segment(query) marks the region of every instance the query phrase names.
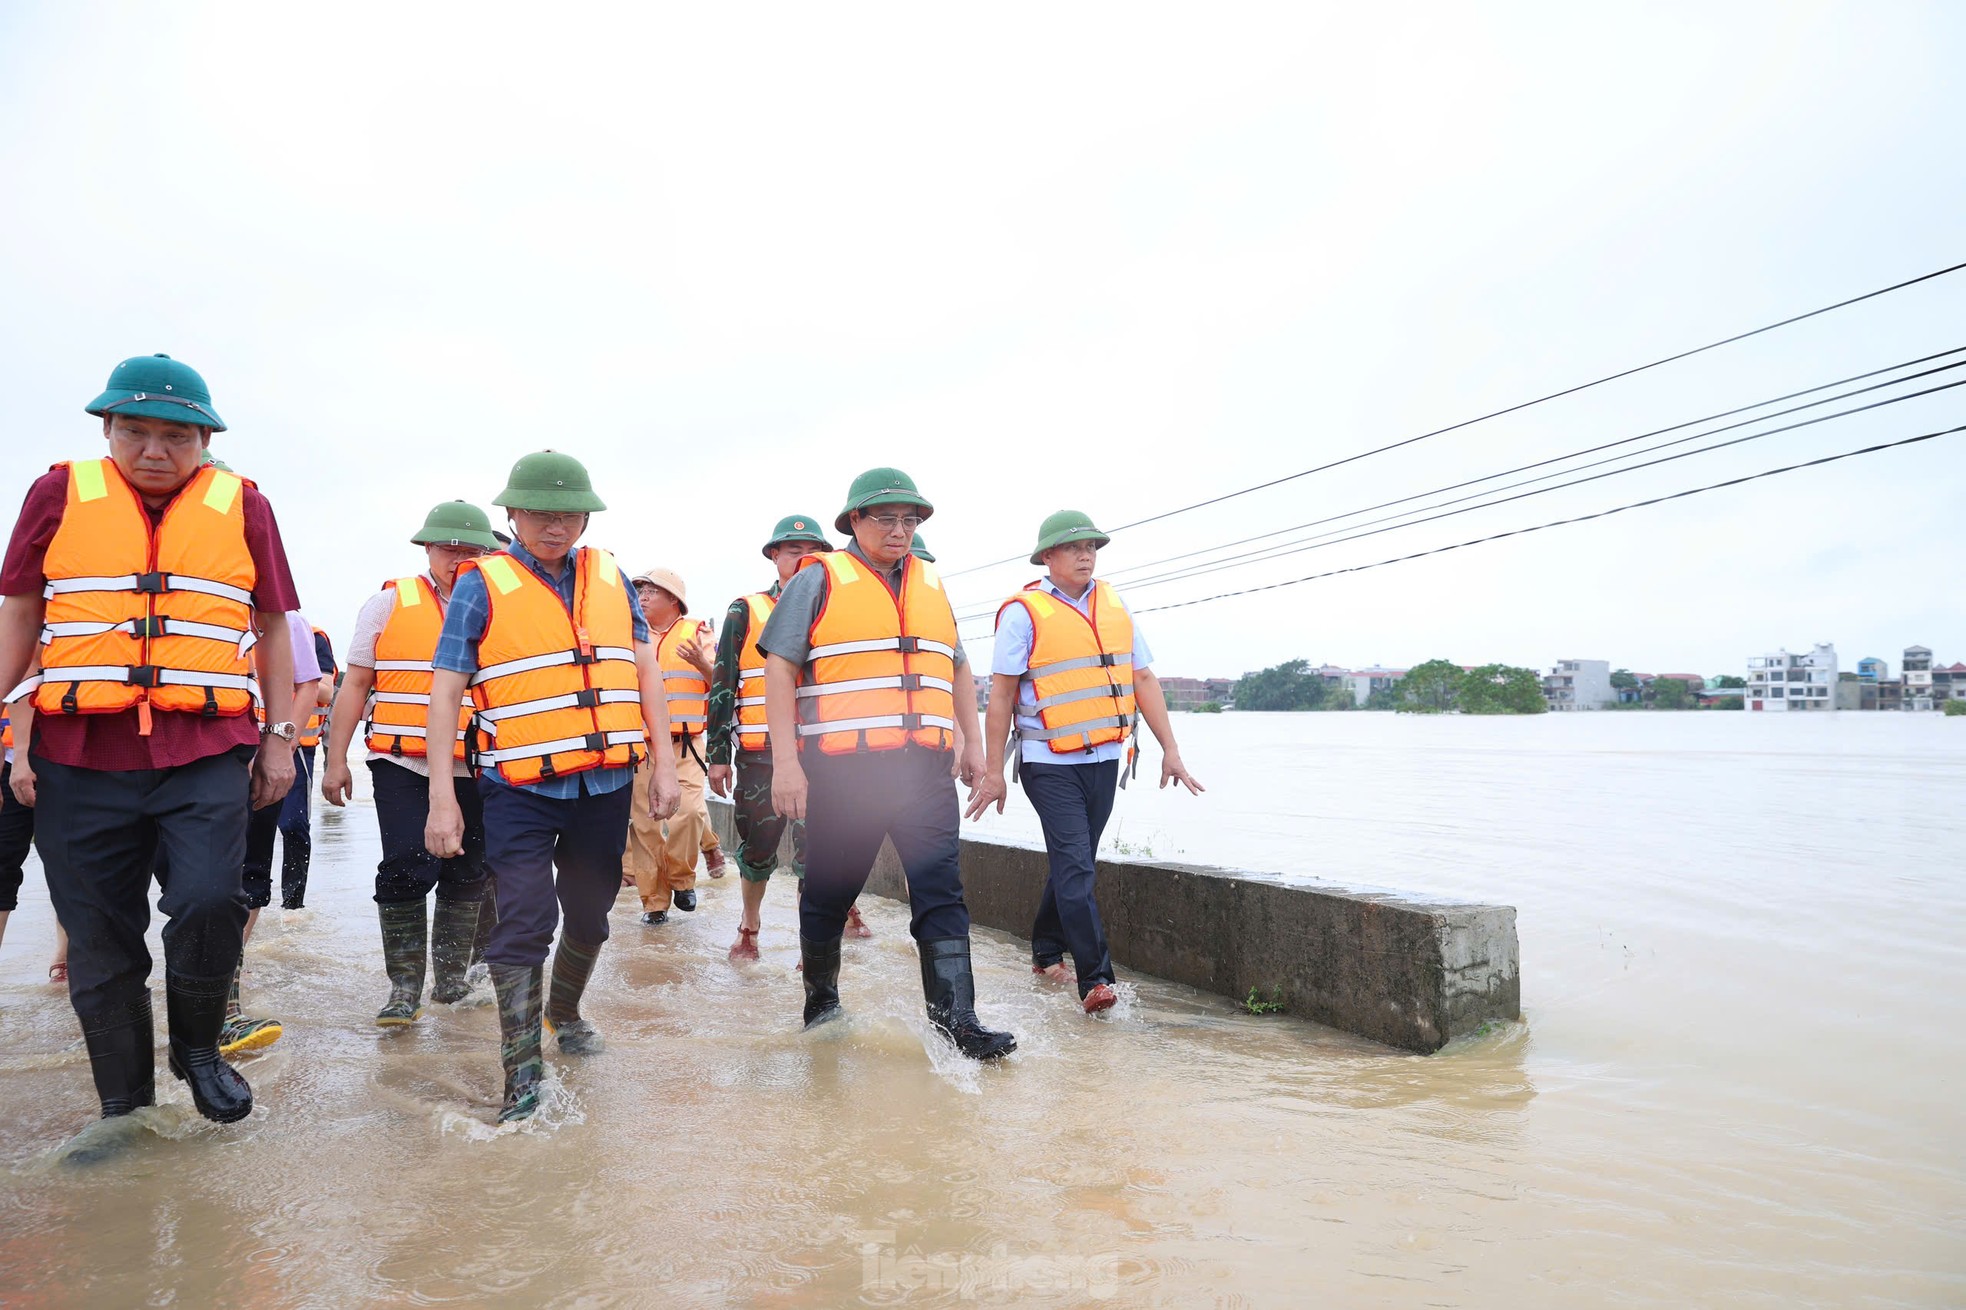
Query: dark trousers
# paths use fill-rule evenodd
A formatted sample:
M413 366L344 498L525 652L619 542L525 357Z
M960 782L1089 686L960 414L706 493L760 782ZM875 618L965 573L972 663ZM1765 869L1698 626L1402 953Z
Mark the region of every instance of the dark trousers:
M37 758L36 840L57 917L69 934L69 985L73 1006L86 1023L92 1016L121 1014L144 988L153 963L143 940L149 917L149 886L154 864L163 887L159 907L167 921L162 934L168 972L188 977L229 978L239 961L247 908L240 881L250 793L249 770L254 748L241 747L174 768L110 772L66 766Z
M285 838L282 878L283 901L295 905L303 896L312 849L308 821L308 807L314 764L314 748L301 748L295 755L296 772L292 787L280 802L252 812L247 829L241 881L251 908L264 908L271 900L273 854L276 834ZM290 814L298 806L298 838L290 825ZM297 857L299 862L297 880L290 876Z
M20 804L11 790L12 763L0 764L0 912L10 912L17 908L19 891L24 877L24 863L33 840L35 809Z
M740 843L739 876L746 881L765 881L776 871L779 849L788 824L773 808L771 795L774 772L770 755L765 752L738 752L735 765L734 826ZM804 821L791 823L795 876L803 878L806 861L806 835Z
M631 808L640 789L631 784L605 794L556 799L481 777L477 784L482 799L486 866L493 880L497 917L484 957L488 963L527 967L545 963L558 918L564 918L563 938L593 947L609 936L608 914L619 890Z
M282 846L281 887L283 905L299 905L303 900L311 864L311 803L315 785L316 746L301 746L296 754L296 775L294 785L279 808L278 825Z
M369 764L383 855L377 867L374 899L380 904L421 901L436 887L439 899L456 902L476 900L481 895L486 874L483 803L475 780L453 778L453 789L464 818L463 854L442 861L430 853L424 843L428 811L428 783L425 777L408 768L387 761L371 760Z
M832 941L842 937L847 913L864 888L884 838L891 839L907 876L911 907L911 933L918 942L969 936L970 922L960 881L959 804L951 768L952 752L909 748L830 757L813 749L800 756L808 781L806 830L807 864L801 910L801 935L813 941Z
M1097 984L1114 982L1107 942L1095 895L1096 849L1115 800L1119 760L1070 765L1020 763L1021 786L1041 819L1049 860L1049 871L1031 936L1034 962L1043 967L1059 962L1067 951L1072 955L1082 996Z

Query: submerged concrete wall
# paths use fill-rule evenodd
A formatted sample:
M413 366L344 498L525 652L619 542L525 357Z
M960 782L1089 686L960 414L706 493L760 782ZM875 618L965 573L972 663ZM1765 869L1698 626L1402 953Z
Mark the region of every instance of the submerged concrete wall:
M1242 1000L1254 988L1265 1000L1278 991L1288 1013L1404 1049L1428 1053L1492 1020L1514 1020L1521 1010L1514 908L1432 901L1391 892L1362 892L1287 883L1274 876L1190 864L1136 860L1100 860L1097 891L1113 961L1121 966ZM970 838L963 841L962 874L971 917L980 925L1027 937L1048 869L1045 852ZM877 894L905 901L905 881L891 846L884 845L868 888ZM722 840L735 851L729 804L713 800L712 817Z

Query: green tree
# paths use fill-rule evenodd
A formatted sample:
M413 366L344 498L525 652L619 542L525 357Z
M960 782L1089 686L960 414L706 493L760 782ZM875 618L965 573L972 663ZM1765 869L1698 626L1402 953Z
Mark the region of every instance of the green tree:
M1464 674L1460 667L1444 659L1433 659L1413 668L1396 688L1398 697L1397 708L1404 712L1425 713L1442 713L1457 708Z
M1654 678L1651 689L1654 707L1663 710L1683 710L1693 707L1694 697L1688 684L1680 679L1665 677Z
M1235 695L1236 708L1240 711L1305 711L1318 709L1323 702L1327 688L1321 678L1311 671L1307 660L1297 659L1246 676L1239 681Z
M1733 675L1721 675L1714 680L1714 687L1722 689L1744 689L1746 685L1745 678Z
M1739 696L1718 697L1713 704L1714 709L1725 711L1731 710L1736 711L1744 710L1744 698Z
M1490 663L1463 674L1460 690L1460 709L1469 714L1534 714L1548 711L1547 701L1542 692L1540 680L1532 669Z
M1367 699L1360 708L1373 711L1398 711L1402 709L1402 700L1401 683L1396 682L1388 686L1375 689L1370 692Z
M1621 668L1612 672L1609 680L1612 687L1619 690L1637 690L1639 685L1636 675L1629 670Z

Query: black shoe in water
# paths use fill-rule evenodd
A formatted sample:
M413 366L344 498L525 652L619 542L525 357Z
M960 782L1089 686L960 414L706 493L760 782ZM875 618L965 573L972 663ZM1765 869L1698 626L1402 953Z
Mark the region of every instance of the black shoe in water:
M684 912L693 912L697 907L697 892L691 888L672 891L672 901L675 909Z
M841 955L841 940L837 937L825 943L800 936L801 971L805 992L804 1027L810 1029L843 1016L837 987Z
M668 923L669 919L667 911L646 911L641 914L640 923L644 926L660 926Z
M994 1060L1009 1054L1017 1048L1014 1035L985 1028L974 1011L974 986L968 937L924 941L918 944L927 1013L932 1024L953 1042L964 1055L975 1060Z
M232 978L191 978L167 973L167 1010L170 1036L168 1065L173 1075L186 1083L200 1115L217 1123L230 1123L245 1118L252 1110L252 1093L245 1079L219 1054L218 1043Z

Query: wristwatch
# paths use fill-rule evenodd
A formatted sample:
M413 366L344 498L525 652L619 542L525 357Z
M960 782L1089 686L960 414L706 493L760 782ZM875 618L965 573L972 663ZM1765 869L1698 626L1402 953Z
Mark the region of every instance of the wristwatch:
M296 740L298 733L297 725L291 721L261 724L261 736L277 736L290 746Z

